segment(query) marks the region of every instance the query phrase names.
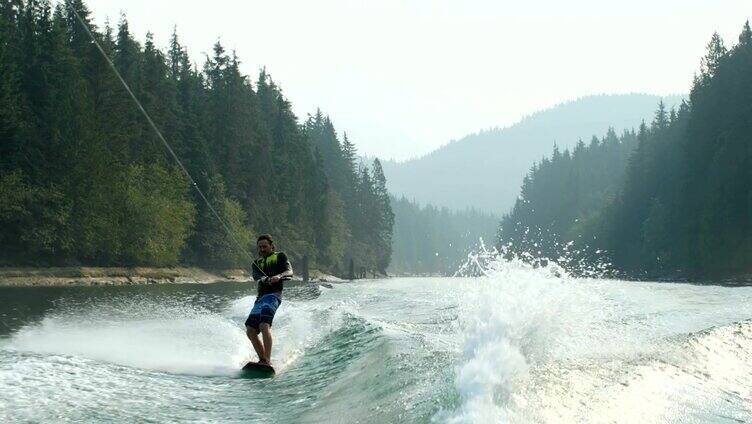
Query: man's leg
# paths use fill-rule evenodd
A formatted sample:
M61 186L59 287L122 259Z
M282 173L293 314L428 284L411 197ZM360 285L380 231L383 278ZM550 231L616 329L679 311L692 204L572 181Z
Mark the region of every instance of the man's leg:
M267 323L260 323L259 327L262 334L263 342L264 359L266 363L271 364L272 344L272 338L270 325Z
M256 329L246 326L246 332L247 336L251 342L255 351L259 357L259 361L261 361L265 358L264 353L264 347L261 343L258 338L258 332ZM266 324L261 324L264 325Z

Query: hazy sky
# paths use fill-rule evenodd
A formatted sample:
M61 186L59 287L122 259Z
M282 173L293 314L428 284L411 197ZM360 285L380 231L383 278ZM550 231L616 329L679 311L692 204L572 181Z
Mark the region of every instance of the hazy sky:
M339 132L346 131L361 153L399 159L424 154L452 140L484 128L508 125L537 110L589 94L642 92L654 94L686 93L712 33L717 30L729 45L735 42L745 20L752 17L752 0L634 0L627 2L584 0L557 1L423 0L303 0L299 1L267 0L160 1L156 0L87 0L98 25L103 24L107 16L114 25L123 11L138 39L143 40L146 31L153 31L157 45L165 48L174 25L193 60L201 63L218 38L228 50L234 49L241 59L243 71L255 78L264 65L292 103L300 119L320 108L331 117Z

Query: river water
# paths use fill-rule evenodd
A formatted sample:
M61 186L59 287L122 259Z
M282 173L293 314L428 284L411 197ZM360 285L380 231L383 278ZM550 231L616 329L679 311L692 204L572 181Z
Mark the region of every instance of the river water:
M274 323L276 378L264 380L240 379L238 368L252 356L242 324L254 298L251 286L239 283L196 285L54 288L0 288L0 422L197 422L334 423L659 422L752 423L752 288L571 278L547 268L532 269L516 262L499 262L482 278L402 278L287 289Z

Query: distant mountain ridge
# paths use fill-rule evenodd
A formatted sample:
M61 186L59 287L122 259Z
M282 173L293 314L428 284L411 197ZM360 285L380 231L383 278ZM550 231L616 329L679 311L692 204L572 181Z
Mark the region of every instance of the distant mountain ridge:
M460 210L471 207L497 214L505 213L510 209L518 195L522 179L534 162L549 154L555 143L563 150L574 147L579 139L587 142L595 135L602 138L611 126L619 133L625 129L636 128L642 120L650 121L661 99L670 108L678 105L684 96L663 96L644 94L621 94L588 96L543 110L526 117L510 127L485 130L450 143L422 157L404 162L382 161L391 194L408 197L421 204L431 204Z

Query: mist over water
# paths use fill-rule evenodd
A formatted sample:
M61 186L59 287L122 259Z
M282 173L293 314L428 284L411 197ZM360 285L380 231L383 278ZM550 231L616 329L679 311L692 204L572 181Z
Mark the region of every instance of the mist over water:
M274 325L276 377L269 380L241 379L237 369L253 355L241 326L254 298L250 287L234 283L202 286L91 288L64 291L39 288L3 289L0 313L4 324L0 339L0 419L4 422L45 421L123 421L144 419L162 422L206 421L239 422L407 422L461 423L532 422L743 422L752 421L752 368L748 360L752 351L752 288L570 278L554 265L534 268L517 261L490 260L483 264L485 276L457 278L405 278L287 289ZM27 304L13 303L13 298L40 299L49 297L51 306L32 314Z

